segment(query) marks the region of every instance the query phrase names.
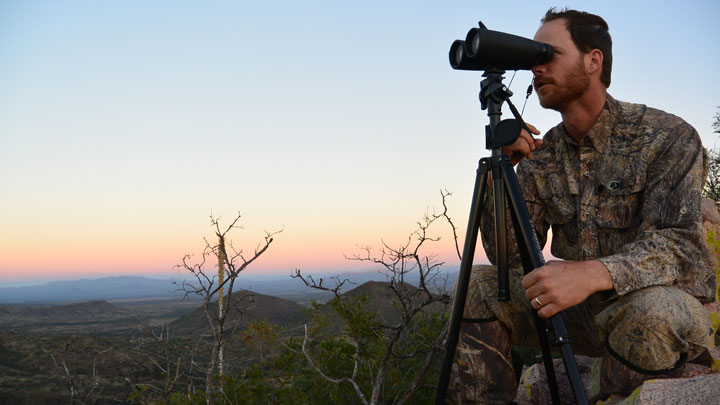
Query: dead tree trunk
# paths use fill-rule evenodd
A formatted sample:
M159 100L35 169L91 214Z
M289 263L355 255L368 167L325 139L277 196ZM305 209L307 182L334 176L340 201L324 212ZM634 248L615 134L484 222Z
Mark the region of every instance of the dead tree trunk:
M237 223L241 217L239 213L227 228L221 229L218 218L211 217L211 221L218 243L212 244L205 240L206 245L200 263L192 263L190 254L183 258L182 264L175 266L190 272L194 277L194 281L183 280L178 290L184 291L186 297L192 294L197 295L203 298L203 308L214 339L209 361L206 370L205 384L206 400L207 404L211 403L214 391L213 382L216 368L221 376L224 372L223 348L226 338L226 327L227 317L232 307L232 297L234 284L240 273L261 256L269 247L273 240L273 236L282 231L266 232L264 240L258 244L251 256L246 257L241 250L237 251L227 239L232 229L241 228ZM215 256L218 261L218 271L217 278L204 266L209 255ZM217 316L212 310L212 303L216 298L218 303L218 309Z

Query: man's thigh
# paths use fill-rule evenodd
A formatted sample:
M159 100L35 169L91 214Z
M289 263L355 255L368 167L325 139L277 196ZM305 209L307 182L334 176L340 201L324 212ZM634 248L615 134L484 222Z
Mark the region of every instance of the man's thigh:
M518 268L509 270L511 301L497 301L497 268L489 265L475 265L472 270L465 309L464 318L479 321L496 318L504 324L510 331L512 346L539 347L538 338L532 314L533 310L522 286L523 270ZM592 295L586 302L562 312L563 318L573 342L572 346L576 354L599 356L601 351L601 344L600 335L594 319L600 298Z

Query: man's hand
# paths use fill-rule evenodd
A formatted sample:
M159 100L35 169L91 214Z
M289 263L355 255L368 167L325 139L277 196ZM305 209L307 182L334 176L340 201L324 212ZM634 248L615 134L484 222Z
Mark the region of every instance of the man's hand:
M530 133L523 129L518 138L512 145L504 147L503 148L502 152L510 157L512 165L514 166L524 158L529 157L532 151L543 144L541 139L534 139ZM534 135L539 135L540 131L530 124L526 123L527 126Z
M592 294L598 291L613 289L612 279L609 272L603 263L597 260L589 261L565 261L551 260L544 266L536 269L527 274L522 281L523 286L526 290L526 296L531 302L531 306L538 311L538 315L542 318L548 318L563 310L579 304L584 301Z

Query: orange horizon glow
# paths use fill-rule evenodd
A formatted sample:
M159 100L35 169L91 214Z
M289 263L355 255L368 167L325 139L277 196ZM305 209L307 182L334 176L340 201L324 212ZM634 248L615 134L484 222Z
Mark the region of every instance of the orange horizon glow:
M189 263L194 264L201 260L204 241L195 237L193 241L179 239L156 245L147 240L138 240L122 243L116 239L105 236L81 243L78 239L65 238L65 244L61 244L62 237L54 244L9 243L3 240L0 255L0 281L24 279L45 279L49 280L120 275L167 275L171 277L179 274L175 265L181 264L184 256L191 253ZM258 275L276 275L289 274L296 269L307 272L376 269L381 267L370 262L350 260L346 257L364 254L354 237L324 239L318 236L302 239L291 244L282 233L276 236L267 251L247 268L247 274ZM459 264L454 245L436 243L428 245L425 253L434 255L437 262L445 262L447 267ZM253 254L256 244L244 243L243 253L249 258ZM379 255L380 240L375 237L375 243L371 244L373 255ZM207 258L205 269L215 269L214 258ZM42 255L38 255L35 248L44 244ZM484 259L484 252L477 256L475 261ZM253 242L262 241L262 235ZM393 247L399 245L388 242Z

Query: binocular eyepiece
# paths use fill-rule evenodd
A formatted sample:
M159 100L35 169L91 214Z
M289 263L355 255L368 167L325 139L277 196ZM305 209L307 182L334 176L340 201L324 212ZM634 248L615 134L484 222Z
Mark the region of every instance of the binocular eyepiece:
M451 46L449 54L450 64L453 69L462 70L530 70L534 66L546 63L553 58L554 50L550 45L518 36L497 31L488 30L481 21L479 27L470 29L465 40L455 40Z

